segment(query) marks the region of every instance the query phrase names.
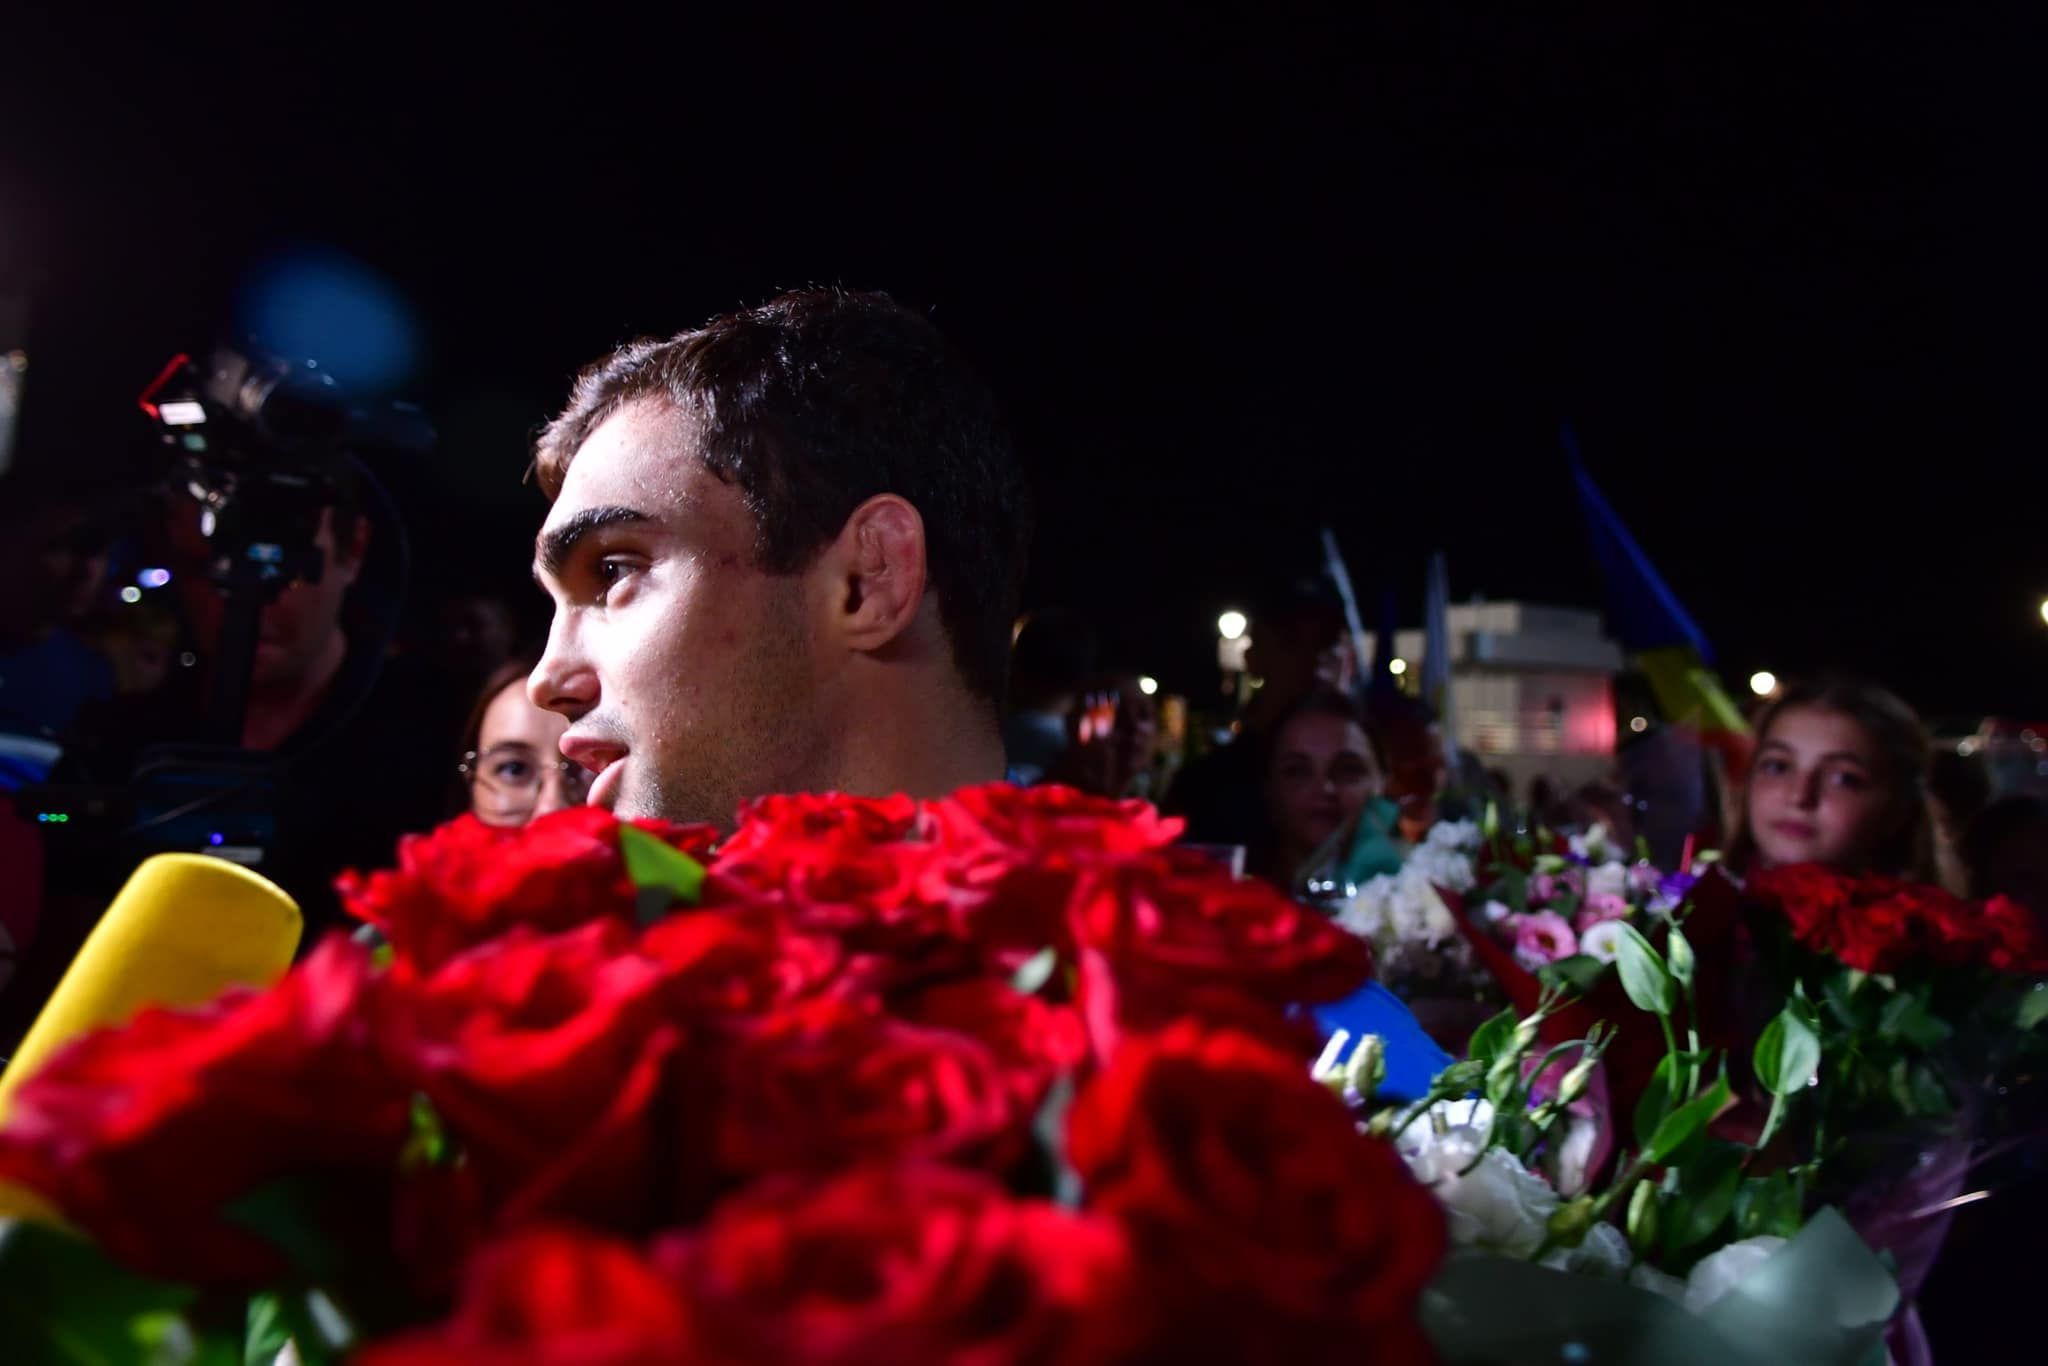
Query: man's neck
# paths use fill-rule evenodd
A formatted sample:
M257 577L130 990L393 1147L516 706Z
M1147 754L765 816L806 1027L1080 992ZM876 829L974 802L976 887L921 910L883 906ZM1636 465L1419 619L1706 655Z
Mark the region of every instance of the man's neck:
M292 679L271 684L252 683L241 742L245 749L262 752L278 749L312 717L325 700L346 659L347 639L337 630L325 641L310 668Z
M921 688L909 683L890 699L854 707L835 736L837 755L835 786L851 794L880 796L901 792L921 799L943 796L962 787L1001 780L1005 772L1003 745L994 707L954 686Z

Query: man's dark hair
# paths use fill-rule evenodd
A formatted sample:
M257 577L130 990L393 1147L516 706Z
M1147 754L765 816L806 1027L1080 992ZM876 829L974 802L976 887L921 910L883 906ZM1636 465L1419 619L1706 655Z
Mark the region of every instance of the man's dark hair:
M699 424L698 456L719 479L737 488L755 518L759 562L772 573L795 572L810 563L866 498L892 492L916 506L924 522L930 582L960 675L975 694L1001 701L1029 529L1027 489L992 395L925 318L879 293L815 289L791 293L666 340L636 340L580 372L567 407L541 433L534 456L538 480L550 499L558 495L570 464L593 430L627 403L652 397L673 404Z

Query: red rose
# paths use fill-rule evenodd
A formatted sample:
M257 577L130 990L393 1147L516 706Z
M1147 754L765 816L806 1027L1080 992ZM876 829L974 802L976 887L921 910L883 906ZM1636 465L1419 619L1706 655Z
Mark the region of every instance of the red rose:
M1029 862L1141 854L1173 844L1185 827L1182 819L1163 817L1150 804L1136 800L1117 801L1054 785L1026 788L997 784L963 789L928 806L937 842L958 851L983 843L1007 848Z
M2044 941L2039 919L2023 904L2009 897L1996 896L1978 908L1987 961L2000 972L2031 974L2048 972L2048 941Z
M662 1259L680 1281L694 1320L696 1360L717 1362L894 1363L955 1361L973 1366L1132 1359L1124 1347L1143 1305L1128 1294L1128 1254L1116 1225L1037 1201L1015 1199L988 1177L947 1167L861 1167L820 1182L772 1181L722 1203L702 1231L665 1247Z
M792 862L808 860L810 850L900 842L910 835L920 818L917 803L903 795L875 799L833 794L778 794L757 799L742 807L737 830L720 849L720 864L746 868L773 883Z
M1079 1068L1088 1058L1088 1039L1076 1010L1021 994L1004 981L981 978L931 987L898 1004L894 1013L913 1023L973 1037L989 1048L1000 1062L1021 1104L1034 1111L1052 1082L1063 1073Z
M538 1229L517 1234L480 1252L464 1269L462 1297L454 1317L445 1324L364 1348L353 1360L361 1366L441 1366L454 1360L480 1366L642 1366L646 1363L690 1361L687 1308L671 1279L656 1270L632 1246L593 1233L563 1229Z
M1069 1158L1084 1182L1090 1208L1125 1221L1164 1313L1185 1328L1190 1353L1228 1359L1428 1362L1432 1358L1415 1319L1416 1303L1446 1247L1442 1213L1388 1145L1361 1135L1344 1104L1309 1078L1297 1059L1246 1037L1183 1023L1153 1038L1133 1038L1077 1098L1068 1121Z
M426 1094L477 1169L479 1185L508 1221L556 1212L627 1225L648 1215L648 1191L654 1181L652 1111L682 1029L664 1016L665 969L658 961L631 950L631 932L617 922L602 921L550 938L520 928L451 961L427 979L393 983L380 1026L380 1045L395 1066Z
M622 861L617 820L605 809L583 806L550 813L521 828L491 827L466 814L424 835L409 836L400 841L398 870L344 873L336 885L347 911L379 928L391 943L400 972L430 972L456 954L519 924L545 931L565 930L601 917L632 918L636 891ZM633 822L695 857L705 858L717 833L709 827L672 828L657 822Z
M967 1034L915 1025L838 1001L826 1000L804 1004L759 1024L733 1043L723 1059L723 1084L709 1093L716 1098L715 1163L722 1173L745 1176L794 1170L821 1171L869 1158L925 1158L1005 1168L1024 1153L1033 1116L993 1049Z
M38 1189L118 1260L147 1274L198 1284L258 1285L282 1273L287 1259L268 1240L238 1224L229 1205L275 1180L303 1176L338 1198L361 1177L372 1187L389 1183L409 1129L409 1089L372 1053L368 1020L383 984L372 974L368 949L335 935L268 992L233 991L197 1011L147 1010L125 1027L90 1034L63 1050L15 1094L0 1142L0 1176Z
M928 807L936 841L945 851L939 867L958 915L990 964L1005 974L1048 945L1070 960L1075 946L1065 912L1081 870L1162 849L1178 837L1183 824L1178 818L1164 818L1145 802L1109 800L1055 785L1025 789L1000 784L965 789Z
M681 1019L761 1013L824 991L840 974L846 957L837 942L827 936L793 930L780 910L757 904L727 904L667 916L642 934L638 951L664 965L664 996L670 1012Z
M1288 1006L1337 1000L1362 986L1371 974L1371 953L1365 942L1262 882L1234 878L1205 857L1186 851L1163 851L1091 869L1075 894L1072 915L1083 961L1083 981L1115 987L1117 1021L1125 1028L1152 1028L1183 1015L1223 1016L1261 1032L1276 1033L1281 1013ZM1107 971L1088 971L1090 959L1099 959Z

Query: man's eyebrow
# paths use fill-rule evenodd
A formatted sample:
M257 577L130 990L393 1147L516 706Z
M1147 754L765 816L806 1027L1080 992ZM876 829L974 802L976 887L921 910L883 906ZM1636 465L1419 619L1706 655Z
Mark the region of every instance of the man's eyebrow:
M536 541L536 565L538 570L552 577L557 576L580 542L599 530L616 525L649 524L655 519L639 510L624 506L613 505L587 508L564 520L562 524L541 534Z

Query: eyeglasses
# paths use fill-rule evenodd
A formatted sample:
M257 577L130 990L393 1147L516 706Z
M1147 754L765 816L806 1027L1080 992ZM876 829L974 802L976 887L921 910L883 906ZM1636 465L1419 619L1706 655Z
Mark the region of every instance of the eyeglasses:
M587 793L591 775L581 766L562 758L544 758L530 745L509 741L480 752L467 752L457 769L469 784L478 816L489 821L522 820L533 812L552 774L558 784L562 805L581 805Z

